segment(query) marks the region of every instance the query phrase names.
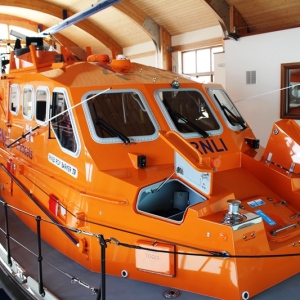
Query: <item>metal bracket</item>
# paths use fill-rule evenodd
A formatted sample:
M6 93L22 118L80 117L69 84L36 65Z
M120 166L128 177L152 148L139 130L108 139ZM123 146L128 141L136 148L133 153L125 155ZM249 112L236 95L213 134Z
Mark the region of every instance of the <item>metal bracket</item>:
M14 260L12 260L12 264L11 268L13 273L15 277L18 281L18 282L22 284L27 282L26 270L25 270Z
M160 26L152 19L148 16L144 21L142 25L145 30L149 33L155 44L158 50L159 48L160 50Z

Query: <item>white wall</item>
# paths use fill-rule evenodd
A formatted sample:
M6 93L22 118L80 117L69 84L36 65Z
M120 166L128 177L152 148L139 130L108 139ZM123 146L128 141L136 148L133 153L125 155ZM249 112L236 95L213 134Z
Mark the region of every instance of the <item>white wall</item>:
M202 29L201 29L190 32L188 32L183 34L172 36L171 39L172 46L184 45L201 41L209 40L215 38L221 37L223 36L223 32L221 26L216 26L208 28Z
M228 93L245 119L253 130L256 137L261 140L261 145L265 146L270 135L273 123L280 119L280 95L281 63L300 62L300 28L286 30L240 38L238 41L232 40L224 40L225 53L223 62L217 62L225 64L225 86ZM246 71L252 71L256 70L256 84L246 84ZM223 72L216 68L215 72Z
M194 31L183 34L172 36L171 39L172 46L176 46L185 45L191 44L208 40L215 38L222 38L223 36L223 32L221 26L216 26L208 28L207 28ZM181 74L182 72L181 56L181 52L176 51L172 53L172 63L173 71Z
M129 47L125 47L123 50L123 54L128 57L133 56L139 56L132 59L130 61L134 62L155 67L157 66L157 55L155 54L150 54L155 51L156 54L156 48L154 44L154 42L150 41L151 42L144 43Z
M215 53L214 56L214 80L215 82L221 84L226 90L226 80L225 65L226 67L225 60L225 53L223 52L219 53Z
M155 67L160 67L159 64L160 64L159 59L156 54L151 54L151 52L156 52L156 48L153 41L145 43L139 44L131 47L127 47L123 49L123 54L128 57L132 56L131 61ZM191 44L223 36L223 34L221 26L215 26L210 28L202 29L191 32L174 36L171 37L172 46L175 46ZM181 63L180 61L181 57L178 52L172 52L172 64L174 68L175 72L181 73Z

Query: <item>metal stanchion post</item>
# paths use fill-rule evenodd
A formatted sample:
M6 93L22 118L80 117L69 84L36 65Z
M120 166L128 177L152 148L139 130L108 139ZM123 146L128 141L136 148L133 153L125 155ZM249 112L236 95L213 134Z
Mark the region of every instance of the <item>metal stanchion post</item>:
M9 233L8 218L8 213L7 208L8 206L6 202L4 202L5 221L6 240L6 245L7 257L7 261L10 267L11 266L12 266L11 256L10 251L10 237Z
M107 245L103 235L98 235L99 242L101 247L101 285L98 292L97 296L97 300L105 300L106 298L106 275L105 264L106 256L105 258Z
M38 267L39 285L39 291L40 295L44 297L45 296L45 292L43 286L42 266L42 261L43 259L41 255L41 231L40 227L41 217L39 216L36 217L37 224L37 228L38 246L38 259L37 257L38 263Z

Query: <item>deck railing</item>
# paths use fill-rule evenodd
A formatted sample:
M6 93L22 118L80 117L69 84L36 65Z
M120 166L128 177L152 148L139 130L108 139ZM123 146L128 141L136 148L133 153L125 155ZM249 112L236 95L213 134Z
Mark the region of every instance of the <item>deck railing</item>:
M37 257L38 275L37 290L39 295L45 300L50 299L55 299L51 292L44 288L43 271L42 240L41 236L42 230L41 222L45 221L48 222L47 220L43 220L40 216L35 216L11 206L4 201L0 199L0 203L2 203L4 210L4 229L0 228L1 231L5 234L6 244L5 251L1 252L0 256L3 262L3 256L7 256L4 261L7 265L6 267L11 269L12 273L14 277L18 277L18 282L22 283L26 282L26 277L21 266L12 258L11 251L11 239L9 227L9 217L8 208L26 214L31 217L35 218L36 222L37 250L38 254L33 254ZM94 294L97 294L97 300L106 300L106 254L107 242L110 241L104 239L103 235L90 233L87 232L88 235L98 238L101 249L100 257L101 263L101 280L100 285L98 289L92 287L88 284L73 276L65 272L60 271L65 275L74 283L76 282L85 287L90 289ZM34 286L30 288L35 292L35 288ZM26 249L26 247L18 242L18 243ZM68 228L72 231L75 228ZM29 283L31 283L33 279L30 279ZM32 295L33 299L36 299L34 295ZM80 232L84 234L86 232ZM22 288L22 285L19 287Z

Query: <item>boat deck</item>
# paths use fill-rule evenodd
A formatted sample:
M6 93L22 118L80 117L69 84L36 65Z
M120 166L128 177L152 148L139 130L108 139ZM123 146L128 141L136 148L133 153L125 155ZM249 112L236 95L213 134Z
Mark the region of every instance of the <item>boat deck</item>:
M91 272L83 267L75 263L67 257L58 252L46 243L42 241L41 247L43 260L42 263L43 267L42 271L44 288L60 299L67 300L97 299L97 295L92 292L92 288L99 288L101 281L101 274ZM39 278L37 256L37 236L20 221L12 211L8 208L9 222L9 228L11 255L26 271L26 275L29 275L36 280ZM105 299L110 300L141 300L160 300L167 299L163 294L172 288L168 287L155 285L124 278L106 275L106 288ZM297 299L300 293L300 273L287 280L250 299L261 300ZM7 270L1 264L0 275L0 283L11 299L31 299L17 292L15 284L7 274ZM4 206L0 204L0 243L6 248L5 230ZM183 291L180 291L180 295L176 299L185 300L208 300L213 298ZM83 283L76 282L72 284L71 279L72 275Z

